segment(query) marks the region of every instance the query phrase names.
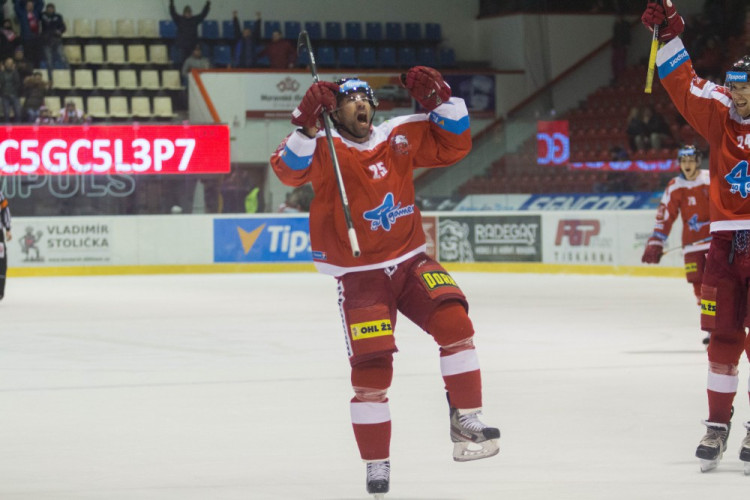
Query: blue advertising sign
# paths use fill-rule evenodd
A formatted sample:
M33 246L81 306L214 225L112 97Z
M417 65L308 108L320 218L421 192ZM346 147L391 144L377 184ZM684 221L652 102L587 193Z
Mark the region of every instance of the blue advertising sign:
M653 204L653 192L633 192L628 193L580 194L539 194L530 196L521 206L518 210L607 210L644 209L655 208L659 203Z
M303 217L284 218L214 219L214 263L255 262L312 262L310 243L308 217Z

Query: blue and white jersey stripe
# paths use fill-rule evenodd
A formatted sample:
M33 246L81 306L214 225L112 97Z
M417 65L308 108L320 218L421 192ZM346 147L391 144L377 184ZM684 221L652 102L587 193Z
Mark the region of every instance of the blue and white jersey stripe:
M434 123L444 130L459 135L470 128L470 122L467 108L463 99L451 98L449 101L439 106L429 114L430 121Z
M656 60L659 76L662 80L680 66L688 61L690 58L680 38L676 37L665 45L658 51Z
M312 162L316 146L316 138L308 138L299 133L295 132L289 136L284 149L279 155L285 164L292 170L304 170L308 168Z

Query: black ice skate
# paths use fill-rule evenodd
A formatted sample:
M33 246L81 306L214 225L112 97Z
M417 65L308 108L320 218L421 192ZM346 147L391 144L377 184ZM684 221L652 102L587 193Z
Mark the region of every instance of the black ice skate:
M707 427L707 431L700 443L696 451L696 457L700 459L701 472L706 472L716 468L723 455L726 448L727 439L731 428L731 423L726 424L702 421Z
M750 422L745 422L744 426L748 431L747 436L743 439L739 457L744 463L744 475L750 475Z
M366 487L368 493L373 494L376 500L384 500L384 494L389 491L390 469L390 464L389 460L381 460L379 461L366 462L367 470Z
M491 457L498 454L499 448L497 441L500 436L499 428L489 427L479 420L479 409L463 411L455 408L450 408L450 431L451 439L454 444L453 459L460 462L476 460Z

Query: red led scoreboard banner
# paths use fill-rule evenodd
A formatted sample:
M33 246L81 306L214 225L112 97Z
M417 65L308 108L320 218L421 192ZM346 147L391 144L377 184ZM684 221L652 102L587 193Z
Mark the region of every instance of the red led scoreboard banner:
M0 127L0 175L158 174L185 174L226 173L230 171L230 146L228 125L142 125L124 126L10 126Z

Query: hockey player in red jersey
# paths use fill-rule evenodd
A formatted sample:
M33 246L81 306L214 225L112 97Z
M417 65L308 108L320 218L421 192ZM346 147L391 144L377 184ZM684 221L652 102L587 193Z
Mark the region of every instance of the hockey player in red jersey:
M711 335L708 351L709 366L707 384L709 415L705 423L707 430L696 451L703 472L715 468L726 448L733 410L732 405L738 385L738 364L743 351L750 357L750 341L746 335L750 265L750 173L748 166L750 155L750 57L746 56L735 63L726 74L725 86L718 85L697 76L685 47L678 36L684 30L684 23L671 0L664 0L664 5L649 1L641 20L649 29L658 26L658 39L665 44L657 52L657 66L660 79L675 106L691 126L708 141L711 152L709 161L710 183L709 191L710 229L712 237L705 267L701 295L701 327ZM745 462L745 472L750 474L750 431L741 445L740 459ZM744 425L750 430L750 422Z
M682 243L687 281L693 285L693 290L699 306L703 272L710 241L709 230L709 171L700 169L702 154L693 146L685 146L678 151L677 159L680 166L681 174L670 180L663 194L658 208L653 232L647 243L642 259L643 263L658 264L664 252L664 243L669 235L673 225L680 215L683 223L682 232ZM704 344L708 344L709 337L705 336Z
M350 402L351 420L361 457L366 463L368 492L381 495L389 490L391 420L387 392L392 380L397 310L431 335L439 346L441 370L449 402L450 433L454 446L454 460L465 461L494 456L498 451L499 429L487 426L479 419L482 397L479 363L472 339L474 331L467 313L467 300L458 285L440 264L426 255L425 236L415 198L413 170L420 167L445 167L462 159L472 149L468 113L463 99L455 98L439 72L431 68L418 66L410 69L401 79L405 87L427 112L393 118L375 127L371 124L378 103L368 83L358 79L344 79L334 83L324 81L313 83L293 113L292 123L300 127L285 139L271 158L271 164L280 181L294 187L310 182L315 193L310 209L310 232L313 261L320 272L334 276L338 280L339 306L343 321L354 395ZM361 250L360 257L353 256L325 132L320 129L321 112L328 109L334 125L332 137Z

